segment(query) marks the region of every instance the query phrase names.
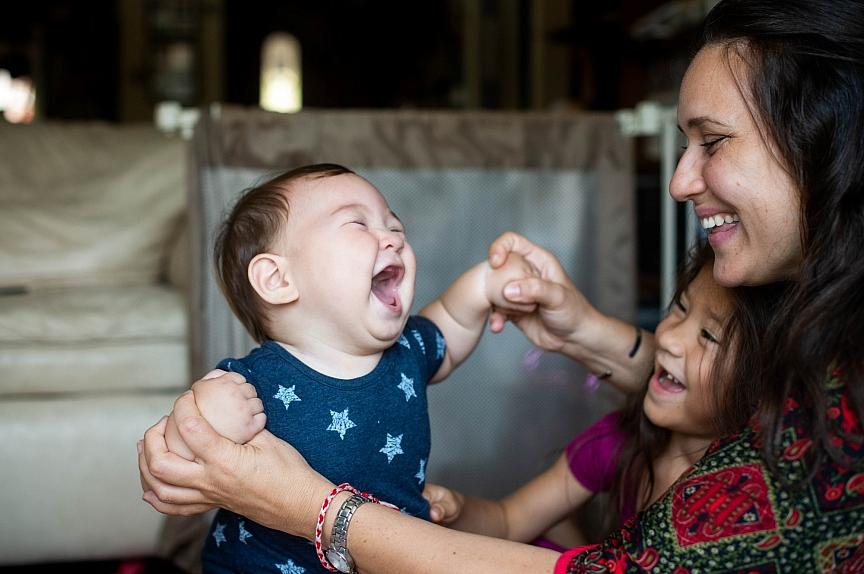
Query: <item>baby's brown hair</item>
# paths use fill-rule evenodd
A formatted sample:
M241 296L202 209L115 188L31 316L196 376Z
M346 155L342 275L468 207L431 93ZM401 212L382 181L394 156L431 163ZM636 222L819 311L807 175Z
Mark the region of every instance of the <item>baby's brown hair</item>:
M261 343L270 338L268 324L263 301L252 286L248 278L248 266L255 256L270 250L283 225L287 224L290 211L290 205L287 195L292 183L302 179L316 179L356 173L339 164L323 163L302 166L285 172L255 187L245 190L218 229L214 246L214 262L217 281L232 310L257 343Z

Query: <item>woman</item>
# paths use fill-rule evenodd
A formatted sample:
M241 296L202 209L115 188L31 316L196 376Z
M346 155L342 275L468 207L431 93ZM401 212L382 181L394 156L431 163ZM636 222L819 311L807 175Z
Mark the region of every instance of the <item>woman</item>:
M678 123L688 142L670 187L677 201L691 200L716 253L715 279L726 286L765 284L781 280L795 281L768 333L761 380L745 381L761 399L753 424L714 444L704 458L656 503L600 545L558 554L544 549L452 531L400 515L375 504L363 504L351 518L348 549L360 572L532 572L631 571L654 568L658 571L864 571L864 357L864 263L858 255L864 227L864 2L848 0L723 0L706 18L704 43L687 70L679 96ZM221 439L206 426L188 393L174 407L185 438L199 458L194 463L166 454L163 421L148 431L139 460L148 503L168 514L191 514L221 505L276 528L312 539L321 502L333 486L307 467L296 451L264 432L242 448ZM626 340L633 327L601 315L586 302L551 255L515 234L505 234L490 247L490 262L499 265L509 252L520 252L542 270L542 277L509 285L511 301L538 303L537 313L514 320L535 344L566 354L625 387L641 380L650 368L654 342L646 335L639 348ZM328 512L322 531L326 548L336 513ZM339 509L348 495L341 492L332 503ZM504 316L493 317L493 330L502 328Z

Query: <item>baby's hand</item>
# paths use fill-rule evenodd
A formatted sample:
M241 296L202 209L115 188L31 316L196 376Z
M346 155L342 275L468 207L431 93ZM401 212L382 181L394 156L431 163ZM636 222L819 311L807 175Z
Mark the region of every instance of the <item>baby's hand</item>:
M205 378L193 384L192 389L196 404L202 415L219 434L239 444L246 443L265 427L266 419L262 401L258 398L254 386L246 382L241 375L234 373L228 373L216 378Z
M464 502L464 495L454 490L435 484L427 483L423 491L423 495L430 505L430 518L433 523L448 525L457 519L461 513Z
M512 303L505 298L503 292L506 285L512 281L534 277L539 277L537 270L525 259L517 253L510 253L503 265L497 268L488 267L485 279L486 296L491 305L497 308L525 313L533 312L537 305L521 305Z

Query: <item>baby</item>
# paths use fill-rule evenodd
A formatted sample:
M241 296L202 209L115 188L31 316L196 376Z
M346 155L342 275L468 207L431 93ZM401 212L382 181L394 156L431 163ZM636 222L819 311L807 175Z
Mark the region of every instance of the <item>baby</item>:
M316 164L292 170L248 191L238 200L216 239L215 258L219 283L235 314L261 346L242 359L223 359L218 368L243 375L225 383L225 377L195 385L195 399L202 413L218 432L239 443L246 442L263 427L294 445L315 469L334 483L346 482L382 498L409 514L429 518L429 505L422 495L430 447L426 385L442 380L475 349L493 305L526 312L503 299L503 287L510 281L536 274L527 261L511 256L505 268L493 269L484 261L467 270L439 298L423 308L418 316L408 316L414 297L416 262L402 223L375 187L347 168L332 164ZM309 542L270 529L225 510L218 511L203 551L205 572L253 571L326 572ZM171 416L166 432L169 449L191 459Z

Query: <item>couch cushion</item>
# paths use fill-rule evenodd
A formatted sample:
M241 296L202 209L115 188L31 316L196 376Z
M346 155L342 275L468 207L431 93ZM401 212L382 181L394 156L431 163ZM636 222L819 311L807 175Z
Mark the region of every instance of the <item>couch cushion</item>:
M139 287L103 287L35 290L24 294L0 296L0 373L0 394L126 390L182 387L189 384L188 361L187 312L185 302L179 291L158 285Z
M156 553L163 517L141 500L141 489L136 462L135 441L141 438L146 429L171 409L176 391L143 395L68 397L49 399L0 401L0 458L3 462L0 502L3 518L0 522L0 564L11 564L150 556Z
M5 263L0 269L0 286L33 286L135 284L154 282L158 278L175 224L185 205L183 143L167 138L151 127L96 124L47 124L0 126L0 153L4 166L0 174L0 258Z

